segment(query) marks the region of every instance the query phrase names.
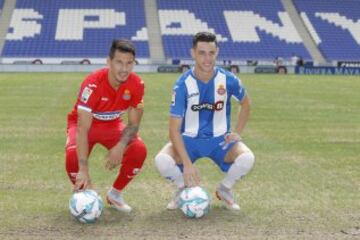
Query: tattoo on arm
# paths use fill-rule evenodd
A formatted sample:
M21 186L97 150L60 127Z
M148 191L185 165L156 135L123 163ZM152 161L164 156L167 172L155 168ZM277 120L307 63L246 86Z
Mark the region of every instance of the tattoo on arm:
M85 159L81 159L83 158L79 159L79 165L84 166L88 166L88 161Z
M138 131L139 127L137 126L135 126L127 125L124 130L123 129L122 136L120 141L124 146L128 146L127 145L131 139L135 136Z

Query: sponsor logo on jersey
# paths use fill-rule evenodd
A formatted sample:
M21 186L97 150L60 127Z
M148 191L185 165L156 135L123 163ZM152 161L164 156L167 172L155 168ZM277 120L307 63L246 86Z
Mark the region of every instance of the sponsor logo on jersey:
M220 95L224 95L226 93L226 89L225 89L223 84L220 84L217 90L217 93Z
M131 97L130 92L128 89L125 89L125 90L122 97L124 101L125 100L127 101L130 100Z
M215 103L203 103L191 106L191 110L196 111L206 110L213 111L221 111L224 107L224 101L219 101Z
M101 97L101 101L108 101L110 99L107 97Z
M93 91L93 90L88 87L85 87L82 92L80 100L84 103L88 103L87 102Z
M95 84L88 84L88 87L92 88L96 88L98 86Z
M93 113L93 117L98 120L105 121L109 121L114 120L120 117L124 112L118 111L114 112L95 112Z

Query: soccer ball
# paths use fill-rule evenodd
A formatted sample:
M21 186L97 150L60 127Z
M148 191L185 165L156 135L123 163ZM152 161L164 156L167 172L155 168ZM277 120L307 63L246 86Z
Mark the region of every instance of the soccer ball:
M206 190L201 187L197 186L195 187L185 188L180 194L178 202L179 207L185 215L186 217L193 218L198 218L202 217L208 213L210 206L210 199L209 195Z
M69 207L71 215L79 221L83 223L95 223L96 221L100 216L102 212L104 205L104 204L100 196L93 190L91 190L87 189L87 190L76 192L72 195L69 201Z

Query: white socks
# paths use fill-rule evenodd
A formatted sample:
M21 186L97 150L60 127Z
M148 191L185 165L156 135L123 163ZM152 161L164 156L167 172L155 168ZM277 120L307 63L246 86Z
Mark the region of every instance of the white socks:
M184 182L183 175L180 169L176 164L175 160L169 155L164 153L159 153L155 158L155 164L158 170L163 177L175 183L178 188L183 188L184 186Z
M227 188L231 189L238 179L244 176L251 170L253 166L255 161L255 156L250 150L249 152L245 152L240 155L235 159L233 164L230 167L225 177L222 181L221 184ZM163 177L175 183L178 188L184 188L184 182L183 175L180 169L176 164L175 160L169 155L164 153L159 153L155 158L155 164L158 170Z
M242 177L246 175L252 168L254 164L255 160L255 158L254 154L250 151L251 152L245 152L241 154L235 159L233 163L230 167L225 177L222 181L221 184L226 187L226 188L231 189L236 182L238 180Z

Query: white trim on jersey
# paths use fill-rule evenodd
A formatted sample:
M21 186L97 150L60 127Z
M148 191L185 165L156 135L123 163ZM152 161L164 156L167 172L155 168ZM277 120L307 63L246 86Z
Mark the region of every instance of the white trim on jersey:
M89 108L81 105L78 105L77 108L91 113L92 111L93 110Z
M185 114L185 120L183 136L184 135L192 137L196 137L198 133L199 127L199 111L192 111L191 108L192 105L198 105L199 103L199 91L196 80L190 75L189 75L185 81L186 89L187 87L188 97L187 108Z
M220 111L214 111L213 120L213 136L216 137L225 134L227 130L227 121L226 110L227 98L226 79L226 75L220 72L218 72L218 73L214 80L214 99L215 103L220 102L218 101L223 101L223 109ZM218 90L219 90L220 86L225 89L225 93L221 95Z

